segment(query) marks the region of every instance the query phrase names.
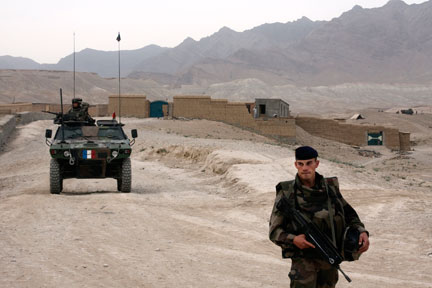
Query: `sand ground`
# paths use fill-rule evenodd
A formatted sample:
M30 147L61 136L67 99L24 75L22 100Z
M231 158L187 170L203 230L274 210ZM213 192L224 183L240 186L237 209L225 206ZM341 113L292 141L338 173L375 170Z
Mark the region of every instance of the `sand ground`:
M268 222L275 195L274 186L280 181L291 179L295 176L293 146L282 145L271 139L216 122L197 120L124 119L126 132L137 127L139 135L132 156L133 176L132 193L117 193L115 180L64 180L64 193L53 195L49 194L49 153L43 137L45 128L55 128L50 121L38 121L19 127L0 155L0 287L289 287L287 275L291 262L280 258L280 249L268 240ZM432 158L430 147L432 135L428 118L416 130L414 151L402 155L383 149L375 149L380 157L360 157L358 149L313 137L298 129L299 143L316 145L322 156L319 172L327 176L338 176L344 197L354 206L370 232L371 248L359 261L343 263L342 268L354 280L350 285L340 276L339 287L432 287L432 165L427 160Z

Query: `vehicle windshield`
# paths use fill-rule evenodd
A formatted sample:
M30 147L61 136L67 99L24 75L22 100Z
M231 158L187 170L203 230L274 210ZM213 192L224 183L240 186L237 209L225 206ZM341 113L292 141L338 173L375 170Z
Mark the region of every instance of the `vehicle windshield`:
M121 127L108 127L86 126L78 126L74 127L64 126L64 140L77 139L106 140L111 139L116 140L120 140L127 139L122 130ZM56 133L55 140L61 140L62 136L61 127L59 127Z

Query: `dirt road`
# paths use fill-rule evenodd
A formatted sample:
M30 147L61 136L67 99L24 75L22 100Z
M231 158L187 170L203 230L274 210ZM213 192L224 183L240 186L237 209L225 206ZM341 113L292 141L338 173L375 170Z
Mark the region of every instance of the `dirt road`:
M280 249L268 240L268 221L274 198L274 187L277 182L291 178L295 175L293 153L291 147L281 147L272 140L219 123L207 121L182 121L125 119L127 129L138 128L139 137L133 152L133 179L132 192L128 194L117 193L115 180L64 180L64 194L49 195L49 159L48 148L44 143L44 129L52 125L49 121L38 121L19 128L13 139L0 155L0 287L289 287L287 275L291 261L280 259ZM319 171L325 175L339 177L345 198L355 207L371 234L371 249L356 263L343 263L343 269L354 280L350 285L341 277L338 287L432 287L432 191L422 187L410 187L397 180L383 183L380 173L368 167L360 168L323 159Z

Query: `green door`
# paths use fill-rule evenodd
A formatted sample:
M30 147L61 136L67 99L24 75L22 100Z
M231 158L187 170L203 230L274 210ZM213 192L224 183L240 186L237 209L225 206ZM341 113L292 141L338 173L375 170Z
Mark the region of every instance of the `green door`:
M155 101L150 103L150 117L163 117L163 105L168 105L168 102L162 101Z
M383 145L383 132L381 131L382 132L369 133L368 131L368 144L369 146L376 145Z

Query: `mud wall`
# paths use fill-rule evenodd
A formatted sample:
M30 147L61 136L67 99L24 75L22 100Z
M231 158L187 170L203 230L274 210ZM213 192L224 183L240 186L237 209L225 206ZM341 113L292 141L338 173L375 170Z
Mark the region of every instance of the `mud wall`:
M21 112L32 111L33 104L31 103L17 103L13 104L0 104L0 114L13 114Z
M271 135L275 137L280 137L284 139L288 139L295 140L296 132L296 123L294 118L271 118L267 120L258 119L254 122L258 125L258 130L267 135Z
M14 115L4 115L4 116L0 118L0 148L4 144L9 136L15 128L16 126L16 116Z
M35 112L48 111L57 113L61 112L61 104L45 103L17 103L15 104L0 104L0 114L14 114L22 112ZM107 116L108 114L108 104L98 104L96 105L91 105L89 109L89 114L94 117ZM64 104L63 108L64 114L71 108L71 104Z
M42 120L48 120L52 118L50 114L43 113L39 112L23 112L12 115L5 115L0 118L0 148L4 144L15 129L17 125L24 125L29 123L33 121Z
M291 142L295 142L295 122L294 118L273 118L265 119L261 118L255 119L246 106L251 103L235 102L229 102L224 99L212 99L208 96L198 96L188 95L186 96L174 96L173 101L173 117L178 117L201 119L205 119L224 122L233 125L243 128L251 129L264 135L283 138Z
M121 104L121 117L134 117L145 118L149 117L150 113L150 101L147 100L145 95L121 95L120 102L118 95L113 95L109 97L109 102L107 110L108 110L108 115L113 115L111 114L115 112L118 118L119 110L119 101Z
M296 124L312 135L351 145L362 146L368 146L368 133L372 133L383 132L383 145L390 149L399 150L401 149L401 141L398 129L374 125L360 125L341 123L335 120L329 119L324 119L309 117L299 117L295 118ZM405 134L403 142L404 148L409 150L409 132L407 137ZM408 142L405 138L408 137Z
M173 117L179 118L182 117L187 118L204 119L208 119L210 116L211 98L207 96L188 96L174 96L173 101Z
M90 106L89 110L89 114L94 117L109 116L110 116L108 113L108 105L106 104L98 104L94 106Z
M410 139L410 133L404 132L399 132L400 146L400 150L403 151L409 151L410 149L410 144L411 146Z

